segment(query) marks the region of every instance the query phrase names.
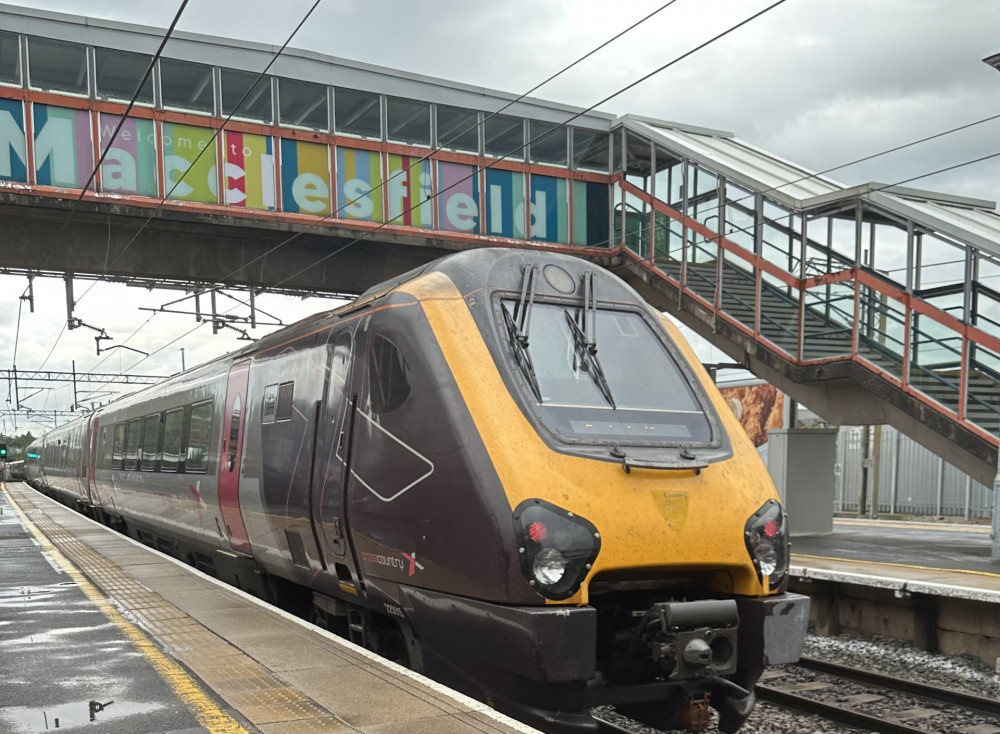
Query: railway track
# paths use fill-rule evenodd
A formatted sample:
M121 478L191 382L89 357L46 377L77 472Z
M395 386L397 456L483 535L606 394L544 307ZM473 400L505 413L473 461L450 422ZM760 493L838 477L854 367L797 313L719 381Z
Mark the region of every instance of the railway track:
M946 732L1000 732L1000 702L995 700L855 668L804 657L796 666L774 672L755 688L759 699L787 709L821 717L856 729L884 734L934 734ZM782 678L788 678L789 682L781 683Z
M758 699L796 714L815 716L853 730L886 734L1000 734L1000 701L811 658L802 658L798 664L770 671L756 688ZM642 722L623 721L615 714L594 711L601 734L634 734L646 728ZM746 728L753 731L765 731L755 727L752 717ZM781 731L792 731L779 726Z

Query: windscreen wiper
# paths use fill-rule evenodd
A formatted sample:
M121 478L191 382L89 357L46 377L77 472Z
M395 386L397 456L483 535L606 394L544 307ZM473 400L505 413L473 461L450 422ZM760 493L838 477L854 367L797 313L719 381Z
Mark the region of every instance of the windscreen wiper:
M576 353L582 357L581 366L584 371L589 373L604 397L612 408L617 408L604 372L597 356L596 333L596 298L593 286L593 273L588 273L584 279L584 307L582 313L583 329L568 310L564 310L575 343Z
M505 306L501 306L508 333L509 341L517 363L539 403L543 402L541 392L528 348L528 335L530 327L530 320L534 299L538 266L534 265L527 268L522 285L521 296L512 314Z

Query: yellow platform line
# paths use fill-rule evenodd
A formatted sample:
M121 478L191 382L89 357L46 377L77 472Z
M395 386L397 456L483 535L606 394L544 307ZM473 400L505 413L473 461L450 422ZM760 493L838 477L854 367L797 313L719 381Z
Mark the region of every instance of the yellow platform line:
M176 662L164 654L143 631L127 620L55 545L27 517L6 488L5 484L0 483L0 487L25 528L34 536L44 551L48 553L78 585L85 594L124 635L147 660L174 693L198 720L199 724L213 734L249 734L245 728L228 714L221 710L200 685Z
M797 559L825 560L874 566L884 566L902 568L915 570L949 573L957 573L981 576L1000 579L1000 574L988 572L962 569L950 569L888 562L872 561L794 553L791 558L793 562Z

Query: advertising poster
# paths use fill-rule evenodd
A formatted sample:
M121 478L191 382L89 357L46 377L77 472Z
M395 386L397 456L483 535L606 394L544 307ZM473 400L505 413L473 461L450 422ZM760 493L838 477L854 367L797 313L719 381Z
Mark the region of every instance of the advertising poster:
M276 207L275 174L275 163L273 149L273 137L234 132L226 130L225 135L225 178L225 204L232 206L274 211Z
M280 139L281 163L281 185L282 209L287 212L326 216L330 214L332 201L329 159L329 147L323 144L299 141L288 139Z
M729 387L720 387L720 391L762 457L767 458L768 429L783 428L785 419L785 395L768 383Z
M531 218L530 225L531 239L541 240L565 244L569 244L569 189L567 180L549 176L531 175Z
M33 110L35 167L36 171L36 183L40 185L71 188L82 188L92 174L94 166L93 147L89 112L34 103Z
M337 174L339 207L337 218L379 222L383 222L383 199L380 154L376 152L337 147Z
M417 157L389 154L387 161L387 178L386 193L390 223L416 227L429 228L433 226L433 205L431 199L433 192L433 185L430 160L422 160Z
M523 173L491 169L486 169L486 215L487 235L524 239L524 212L525 194L524 177Z
M27 154L24 121L23 102L16 100L0 99L0 180L27 183L28 179L27 170Z
M438 162L438 212L439 228L447 231L479 234L479 174L476 166L446 162Z
M216 172L216 143L213 139L214 130L208 128L165 122L162 125L163 145L164 187L169 199L218 204Z
M101 113L99 126L102 154L110 146L101 168L102 191L153 197L158 195L157 183L155 134L153 120L128 117L112 141L115 131L122 119L120 115Z

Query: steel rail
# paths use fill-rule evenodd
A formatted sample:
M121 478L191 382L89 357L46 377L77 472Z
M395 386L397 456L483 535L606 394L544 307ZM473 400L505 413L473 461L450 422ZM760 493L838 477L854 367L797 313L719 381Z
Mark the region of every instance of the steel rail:
M927 734L926 730L915 728L893 720L880 718L854 710L824 702L769 686L758 684L755 689L758 699L792 711L813 715L850 727L880 734Z
M944 703L957 706L989 716L1000 717L1000 701L950 689L946 689L897 677L807 657L802 657L797 666L819 672L851 679L851 680L881 687L940 703Z

